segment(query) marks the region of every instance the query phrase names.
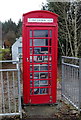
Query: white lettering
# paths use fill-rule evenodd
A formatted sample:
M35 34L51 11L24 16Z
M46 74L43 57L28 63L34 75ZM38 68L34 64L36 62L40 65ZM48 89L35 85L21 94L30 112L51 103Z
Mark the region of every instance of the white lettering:
M53 23L53 18L28 18L28 22L37 22L42 23L40 22L49 23Z

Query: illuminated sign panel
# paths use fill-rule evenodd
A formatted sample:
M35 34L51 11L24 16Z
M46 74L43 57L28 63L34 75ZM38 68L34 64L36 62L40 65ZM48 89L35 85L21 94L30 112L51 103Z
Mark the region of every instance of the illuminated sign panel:
M45 23L53 23L53 19L51 18L28 18L28 22L32 22Z

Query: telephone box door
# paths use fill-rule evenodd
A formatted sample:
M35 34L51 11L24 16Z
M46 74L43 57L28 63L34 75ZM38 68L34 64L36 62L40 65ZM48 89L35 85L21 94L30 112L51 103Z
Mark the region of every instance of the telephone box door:
M25 92L27 92L27 97L24 102L27 103L36 104L53 103L56 101L56 72L57 67L56 69L57 50L56 45L57 47L57 41L55 41L56 37L55 38L56 31L56 27L28 27L26 28L27 34L26 41L27 51L25 51L26 55L26 63L25 63L27 67L26 71L25 71L27 75L27 78L25 78L26 83Z

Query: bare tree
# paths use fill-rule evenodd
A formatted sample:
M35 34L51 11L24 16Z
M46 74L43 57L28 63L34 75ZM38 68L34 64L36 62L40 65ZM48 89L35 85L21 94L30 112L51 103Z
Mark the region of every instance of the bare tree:
M79 23L80 23L79 17L81 18L79 13L80 9L81 2L78 2L78 0L74 1L72 0L71 2L63 3L59 2L51 3L52 2L47 3L46 7L48 7L48 10L56 13L59 14L59 47L62 54L62 55L71 56L76 56L76 58L79 54L79 52L81 44L80 36L81 26Z

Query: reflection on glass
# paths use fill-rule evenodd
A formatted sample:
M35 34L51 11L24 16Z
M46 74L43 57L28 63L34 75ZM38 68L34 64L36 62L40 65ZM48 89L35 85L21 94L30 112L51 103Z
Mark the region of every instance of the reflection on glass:
M34 74L30 73L30 79L33 79L33 75Z
M34 83L34 87L39 87L39 80L35 80Z
M34 54L48 54L48 47L35 47L34 50Z
M34 37L48 37L48 30L34 30Z
M47 73L49 72L34 72L34 79L45 79L52 78L51 72ZM30 73L30 79L33 79L32 73Z
M37 60L35 55L34 57L34 61L37 62L43 62L44 60L43 61L43 56L37 56Z
M50 37L52 37L52 30L50 30Z
M39 88L35 89L34 90L34 94L39 94Z
M34 83L34 87L43 87L48 86L48 80L35 80Z
M40 74L40 78L43 79L47 78L45 79L47 79L48 77L48 73L44 73L44 72Z
M30 56L30 63L32 63L32 58L34 57Z
M30 55L34 54L33 53L33 49L31 47L30 49Z
M35 89L34 90L34 94L48 94L48 88L37 88Z
M37 72L35 73L34 74L34 79L39 79L39 73Z
M46 54L48 54L48 47L41 47L41 53Z
M46 80L40 80L40 87L48 86L48 81Z
M48 92L48 88L40 88L40 94L47 94Z
M30 71L33 71L33 68L32 67L34 66L30 65Z
M43 63L41 62L45 63L43 62L48 62L48 56L34 56L34 62L37 63Z
M32 44L32 39L30 39L30 46L34 46Z
M39 71L39 65L34 65L34 71Z
M33 59L35 63L47 63L48 61L48 56L33 56L35 57L31 56L30 57L30 63L32 63ZM52 57L50 55L49 57L49 62L53 61L52 60Z
M34 72L34 79L48 79L48 72Z
M30 37L32 37L32 30L30 30Z
M48 47L35 47L34 50L34 54L44 54L48 54ZM32 55L33 53L33 48L30 48L30 55ZM50 55L51 53L51 46L49 49Z
M30 95L34 94L33 93L33 89L30 89Z
M30 81L30 87L33 87L32 84L33 83L31 79Z
M34 54L40 54L41 48L39 47L36 48L35 46L34 50Z
M48 64L38 64L36 65L35 63L34 67L34 71L48 71ZM30 71L33 71L33 67L34 66L30 65ZM51 70L51 65L49 65L49 70Z
M44 56L44 62L48 62L48 56Z
M47 71L48 69L48 65L41 65L39 71Z
M48 39L34 39L34 46L48 46Z

